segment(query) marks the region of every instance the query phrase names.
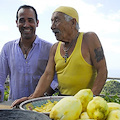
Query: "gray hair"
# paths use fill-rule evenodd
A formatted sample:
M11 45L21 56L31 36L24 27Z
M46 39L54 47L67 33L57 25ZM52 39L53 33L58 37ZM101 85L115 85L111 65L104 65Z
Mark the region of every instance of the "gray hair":
M68 21L72 20L73 18L71 16L64 14L65 20ZM78 32L79 30L79 25L77 21L76 23L76 28Z

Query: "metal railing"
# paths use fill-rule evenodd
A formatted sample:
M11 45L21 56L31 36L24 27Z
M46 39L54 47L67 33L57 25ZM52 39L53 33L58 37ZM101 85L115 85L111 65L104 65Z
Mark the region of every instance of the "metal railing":
M106 79L115 80L120 80L120 78L109 77Z

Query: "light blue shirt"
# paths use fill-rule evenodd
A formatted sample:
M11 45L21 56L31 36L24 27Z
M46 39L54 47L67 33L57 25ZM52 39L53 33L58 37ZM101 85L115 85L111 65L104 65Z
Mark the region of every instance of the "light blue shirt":
M2 50L0 54L0 90L2 93L2 97L1 101L3 101L4 95L4 86L6 79L6 78L9 74L9 78L10 84L9 82L10 87L10 91L9 100L12 100L19 99L19 98L31 95L34 91L39 80L44 71L48 61L49 53L52 44L41 39L37 36L29 53L27 57L27 59L25 59L19 44L20 39L19 39L12 41L9 42L4 45ZM51 84L51 86L54 90L57 86L57 79L55 78Z

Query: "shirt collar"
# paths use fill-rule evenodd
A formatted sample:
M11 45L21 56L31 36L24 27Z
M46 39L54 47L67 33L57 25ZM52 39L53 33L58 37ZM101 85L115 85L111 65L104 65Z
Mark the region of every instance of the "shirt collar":
M32 43L34 44L38 44L39 42L39 38L36 34L36 38L34 42ZM19 44L20 38L16 40L16 44Z

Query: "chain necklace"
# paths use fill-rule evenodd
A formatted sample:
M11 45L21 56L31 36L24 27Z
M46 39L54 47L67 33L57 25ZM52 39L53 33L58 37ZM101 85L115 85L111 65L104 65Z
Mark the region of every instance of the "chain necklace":
M21 50L23 47L24 52L23 52L25 60L27 58L27 54L30 49L31 49L32 45L31 45L26 49L22 43L23 42L20 42Z
M74 40L72 41L67 49L66 50L64 45L63 44L63 49L65 53L64 57L63 58L65 59L65 63L66 63L68 56L69 58L68 52L70 48L71 48L73 44L77 39L79 35L79 31L78 33Z

